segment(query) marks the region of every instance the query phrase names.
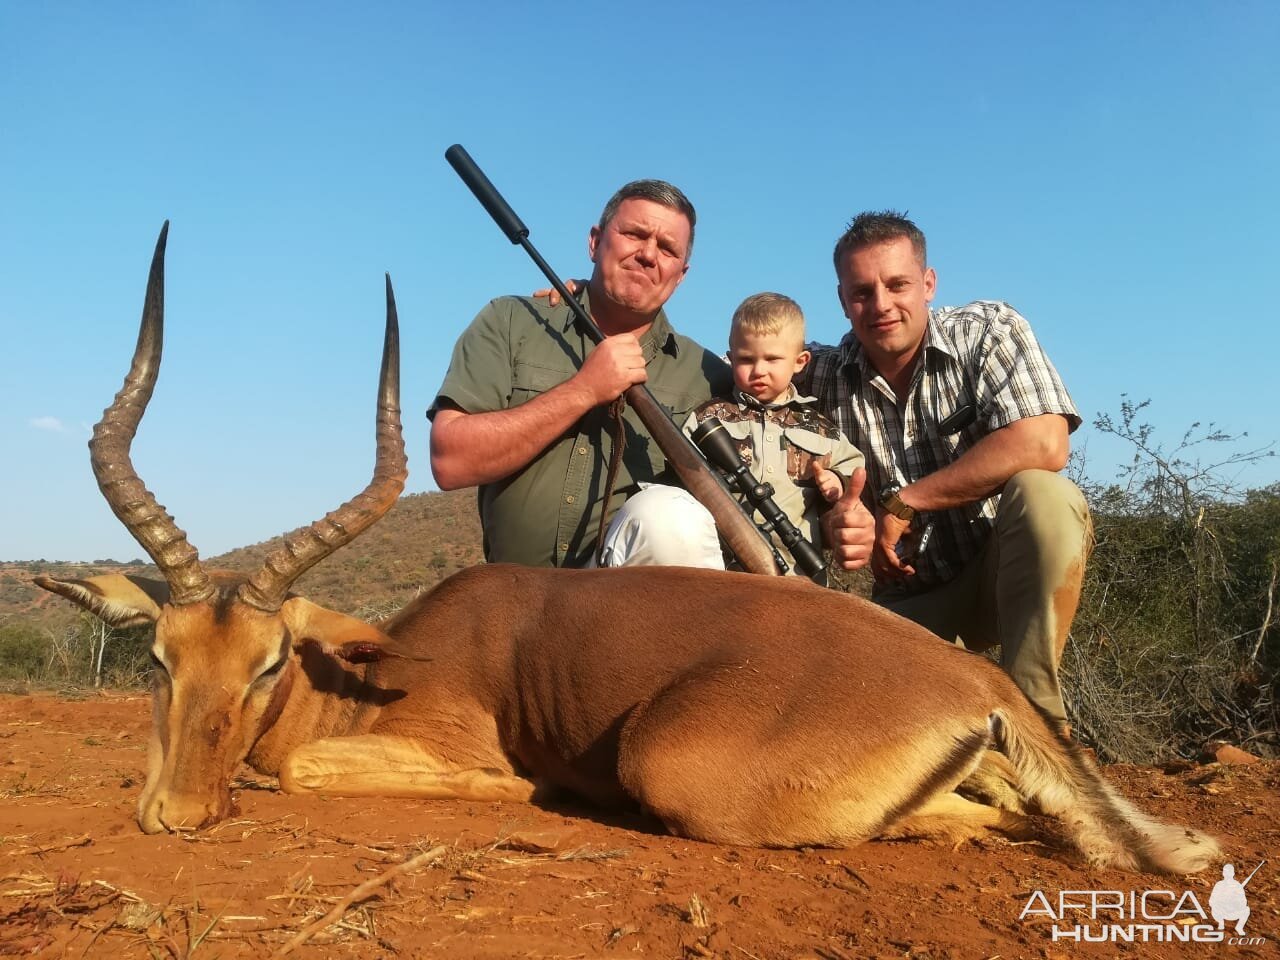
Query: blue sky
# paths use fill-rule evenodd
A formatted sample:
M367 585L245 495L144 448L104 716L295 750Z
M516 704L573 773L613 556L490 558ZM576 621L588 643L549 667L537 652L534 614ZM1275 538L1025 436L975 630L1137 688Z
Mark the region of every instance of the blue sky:
M133 449L137 470L206 557L310 522L361 488L370 475L384 270L392 273L400 308L411 491L431 490L424 412L441 380L453 341L488 298L542 285L534 267L501 236L441 157L451 142L463 142L524 218L540 251L567 277L586 272L585 235L610 192L628 179L659 176L682 186L700 210L692 272L668 307L678 329L719 348L735 304L757 290L785 291L806 309L811 337L834 342L848 329L835 300L830 248L849 218L864 208L905 208L928 234L942 303L1005 298L1028 316L1088 422L1128 396L1152 401L1147 417L1170 444L1194 421L1213 422L1260 445L1278 440L1273 294L1280 199L1280 8L1265 2L644 4L0 3L0 452L0 559L131 559L142 552L110 513L92 480L84 441L128 369L155 234L170 219L165 356L158 388ZM1087 426L1074 436L1096 477L1108 477L1126 453ZM1271 458L1236 478L1250 487L1280 480L1280 458Z

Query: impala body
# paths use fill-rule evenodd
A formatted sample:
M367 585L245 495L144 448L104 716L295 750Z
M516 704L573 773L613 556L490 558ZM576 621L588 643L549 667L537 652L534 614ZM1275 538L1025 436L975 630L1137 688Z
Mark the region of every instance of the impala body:
M377 520L396 501L406 473L399 421L397 326L390 284L377 424L378 456L370 487L323 520L291 534L258 572L240 584L220 585L202 571L195 550L135 475L127 453L160 365L164 232L153 262L134 367L91 441L94 469L107 500L161 568L165 583L117 575L40 583L114 624L155 623L154 722L147 783L140 800L139 823L148 832L199 828L229 815L231 776L242 761L279 778L283 790L335 794L526 801L553 790L570 792L603 807L640 807L678 834L709 841L762 846L845 845L878 836L928 835L965 836L990 828L1021 832L1028 823L1016 810L965 801L953 790L975 772L994 766L1020 797L1061 818L1074 841L1093 863L1178 872L1204 868L1218 852L1210 838L1147 818L1114 793L1088 758L1054 732L999 668L868 602L791 579L668 567L573 571L492 565L469 569L445 581L383 624L369 625L288 593L295 577Z

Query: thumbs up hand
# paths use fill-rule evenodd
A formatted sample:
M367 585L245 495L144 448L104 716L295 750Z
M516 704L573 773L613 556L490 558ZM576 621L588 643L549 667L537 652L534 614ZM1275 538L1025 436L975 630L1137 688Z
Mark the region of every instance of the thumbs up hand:
M811 475L823 499L829 502L836 502L843 494L843 481L839 474L821 465L818 461L814 460L811 465Z
M854 472L844 493L831 507L823 517L823 529L826 542L833 552L834 559L843 569L854 570L866 566L870 559L876 539L876 519L863 503L861 497L866 481L866 470L858 467Z

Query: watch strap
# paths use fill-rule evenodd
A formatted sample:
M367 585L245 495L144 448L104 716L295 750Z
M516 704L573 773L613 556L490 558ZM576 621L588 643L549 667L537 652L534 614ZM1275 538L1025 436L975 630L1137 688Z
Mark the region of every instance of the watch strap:
M880 504L887 512L906 522L912 522L916 515L916 510L901 499L897 489L890 489L885 492L881 499Z

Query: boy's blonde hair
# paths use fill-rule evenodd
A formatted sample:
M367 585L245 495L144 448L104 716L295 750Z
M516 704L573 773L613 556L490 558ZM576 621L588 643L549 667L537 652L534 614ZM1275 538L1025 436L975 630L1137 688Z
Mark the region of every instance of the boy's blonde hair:
M730 340L739 332L753 334L774 335L794 329L799 342L803 344L805 336L805 321L800 306L789 297L775 292L763 292L747 297L738 307L732 316Z

